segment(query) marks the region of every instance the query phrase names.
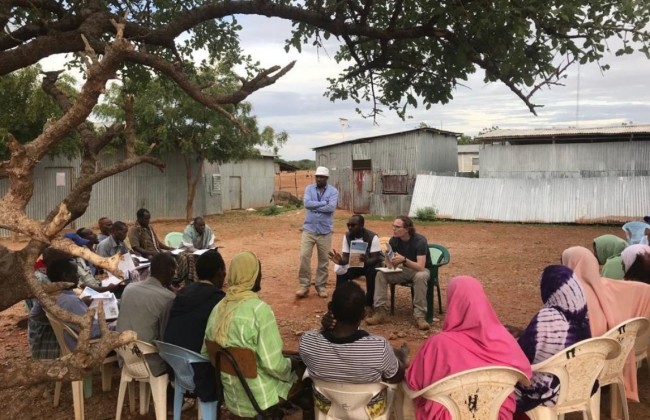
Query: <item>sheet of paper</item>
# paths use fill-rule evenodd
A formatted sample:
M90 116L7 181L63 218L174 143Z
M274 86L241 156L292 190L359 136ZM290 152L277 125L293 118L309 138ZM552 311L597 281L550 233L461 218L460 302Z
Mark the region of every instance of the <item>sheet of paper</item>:
M208 251L210 249L199 249L201 250L197 250L192 253L195 255L199 255L199 256Z
M105 319L115 319L118 317L119 313L118 301L114 294L110 292L105 292L97 295L102 295L103 308L105 316ZM93 297L93 301L89 308L97 308L98 306L99 298ZM97 313L95 313L95 318L97 318Z
M184 250L180 248L176 248L178 249L175 249L171 251L170 252L175 255L177 255L181 254Z
M378 271L380 271L386 273L393 273L402 272L402 269L400 268L393 268L383 267L379 267L375 269Z
M137 259L139 262L144 263L148 262L150 261L146 258L141 256L135 255L133 255L132 258ZM130 253L129 255L131 255Z
M130 253L125 253L127 254L122 255L118 264L118 268L123 274L124 278L128 278L128 272L136 269L136 267L134 263Z
M365 255L368 244L362 240L352 240L350 243L349 266L352 267L363 267L364 263L361 259L361 255Z
M101 281L102 288L103 287L107 287L114 284L119 284L123 282L123 280L116 277L111 274L109 274L109 276L105 279Z

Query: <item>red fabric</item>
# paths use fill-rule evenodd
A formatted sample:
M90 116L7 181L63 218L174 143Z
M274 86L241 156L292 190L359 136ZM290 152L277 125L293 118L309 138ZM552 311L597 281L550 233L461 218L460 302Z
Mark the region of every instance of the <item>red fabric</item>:
M496 365L512 367L520 370L530 378L532 374L530 364L517 342L500 322L479 281L471 277L463 276L451 279L447 291L447 312L441 333L428 338L416 355L406 372L406 382L411 389L420 390L447 376L469 369ZM416 401L416 416L418 420L447 420L451 418L448 412L442 405L419 397ZM500 420L511 420L515 409L514 392L502 405L499 416Z
M636 317L650 317L650 285L641 282L614 280L600 276L598 261L591 251L583 247L572 247L565 250L562 255L562 263L572 269L581 282L587 301L587 306L591 332L593 337L600 336L620 323ZM624 370L624 379L627 398L639 402L638 394L634 351L630 351Z
M34 265L34 270L46 269L46 266L42 258L36 261Z

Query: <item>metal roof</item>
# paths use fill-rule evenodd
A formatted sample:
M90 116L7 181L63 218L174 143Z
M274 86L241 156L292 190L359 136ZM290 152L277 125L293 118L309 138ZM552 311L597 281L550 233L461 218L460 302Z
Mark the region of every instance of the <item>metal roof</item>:
M487 141L505 139L545 138L590 137L625 136L631 136L640 134L645 136L650 135L650 125L622 125L611 127L601 127L585 128L581 127L559 128L529 129L499 129L478 135L479 141Z
M333 146L336 146L344 144L348 144L368 142L370 140L375 140L379 139L386 138L397 135L411 133L419 131L432 132L437 134L448 135L458 137L462 135L462 133L453 132L449 131L441 130L433 128L417 128L415 129L398 132L374 136L355 139L326 145L313 148L312 150L317 150Z

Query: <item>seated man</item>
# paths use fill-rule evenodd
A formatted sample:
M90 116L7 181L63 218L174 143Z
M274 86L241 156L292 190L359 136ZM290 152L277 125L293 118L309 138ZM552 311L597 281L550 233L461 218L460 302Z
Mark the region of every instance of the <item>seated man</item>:
M348 267L344 274L337 274L336 287L346 282L362 276L366 277L366 307L373 309L375 286L376 268L382 263L383 259L378 236L373 232L364 228L365 221L362 215L356 214L350 217L347 224L348 229L348 233L344 236L342 244L342 250L340 254L335 250L330 251L330 259L336 264L343 266L349 265L350 259L350 244L352 240L359 240L366 243L366 249L365 253L360 255L360 259L363 263L363 267Z
M176 295L167 288L171 283L176 269L176 263L174 257L169 253L158 253L151 260L151 274L146 280L136 283L132 283L127 286L122 294L120 310L117 322L117 331L131 330L137 333L138 340L149 342L153 340L160 340L163 335L163 329L170 303ZM166 372L166 366L159 355L145 355L152 372L156 377Z
M422 330L427 330L430 326L426 321L427 305L426 296L428 282L430 278L430 273L427 267L431 266L431 262L427 240L424 236L416 233L412 220L407 216L398 216L393 222L393 235L389 241L390 249L386 260L388 268L398 268L400 269L390 273L378 272L376 278L376 286L374 300L375 314L371 317L367 318L366 322L371 326L385 322L387 315L386 303L387 299L387 289L389 283L402 283L408 281L413 281L413 292L414 318L416 326Z
M111 227L109 236L108 236L98 244L96 250L97 254L103 257L110 257L118 253L122 255L128 253L129 249L124 242L127 236L128 229L126 223L117 220Z
M226 273L224 259L215 249L206 252L197 258L196 269L199 281L181 289L172 302L167 323L164 334L164 341L190 350L199 353L203 345L207 321L214 308L222 299L225 295L222 289ZM204 402L217 400L214 368L210 363L193 363L194 374L195 394Z
M100 293L108 291L110 292L114 292L118 289L117 285L101 286L101 281L97 279L93 273L97 269L94 265L85 260L81 257L75 257L62 251L57 251L61 254L58 258L72 259L78 267L78 281L81 288L88 287ZM86 247L92 252L92 247L97 236L89 229L85 228L81 228L77 232L64 234L66 235L63 236L73 241L77 246ZM79 232L86 234L87 238L80 236ZM88 235L84 230L89 231L92 235Z
M113 224L112 220L107 217L101 217L98 221L98 225L100 232L100 234L96 236L99 242L100 242L107 238L110 234L111 228Z
M365 300L365 294L359 285L354 282L346 282L336 288L328 307L332 317L337 321L332 329L328 329L307 331L300 339L299 353L308 370L311 377L331 382L354 383L374 383L382 381L399 384L404 378L406 355L404 350L394 350L385 338L371 334L358 328L364 317L363 304ZM314 391L316 405L326 412L330 403L324 396ZM385 402L385 393L371 399L371 405Z
M147 209L141 208L136 212L137 221L135 225L129 230L127 235L133 250L144 257L149 259L160 252L172 250L173 249L167 246L159 240L153 229L150 225L150 221L151 217L150 213Z
M225 298L214 308L208 320L204 338L214 341L223 347L247 348L255 352L257 364L257 378L246 380L261 409L266 410L287 399L291 388L298 379L292 368L292 360L282 355L283 342L271 307L260 299L257 294L261 287L261 264L253 252L242 252L233 257L228 275L228 287ZM232 414L242 417L254 418L257 414L237 377L221 372L221 379L223 384L225 405ZM203 346L202 354L208 357L207 348Z
M206 225L204 219L201 217L196 217L191 224L186 227L183 233L182 242L182 247L191 252L197 250L214 248L214 244L215 238L213 232L210 227Z

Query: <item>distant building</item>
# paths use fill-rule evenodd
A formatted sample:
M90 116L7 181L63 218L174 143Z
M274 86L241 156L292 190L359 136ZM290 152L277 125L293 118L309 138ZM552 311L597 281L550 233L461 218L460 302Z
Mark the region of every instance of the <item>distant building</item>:
M327 166L330 170L329 183L337 187L339 191L339 207L358 213L367 213L386 216L408 213L410 206L416 175L421 174L455 174L458 170L457 133L429 128L419 128L398 133L362 138L315 148L317 166Z
M479 172L479 144L468 144L466 145L458 145L458 172L462 173L473 172Z
M149 209L153 218L184 218L187 192L186 170L183 161L176 156L169 156L161 159L167 164L164 173L149 164L142 164L103 180L94 186L89 206L86 212L69 227L94 226L100 217L107 216L114 220L135 221L135 212L142 207ZM193 216L220 214L229 210L268 206L274 191L275 164L273 153L261 152L261 156L237 162L211 164L204 160L193 204ZM28 216L37 219L45 219L51 210L68 194L79 178L80 159L47 156L39 162L34 171L34 193L26 209ZM97 165L101 168L122 160L122 153L103 155ZM0 179L0 194L5 194L8 189L8 179ZM9 231L0 229L0 236L10 236Z
M480 178L578 178L632 176L650 176L650 125L629 125L615 127L518 130L495 130L478 136L481 146L480 151Z

